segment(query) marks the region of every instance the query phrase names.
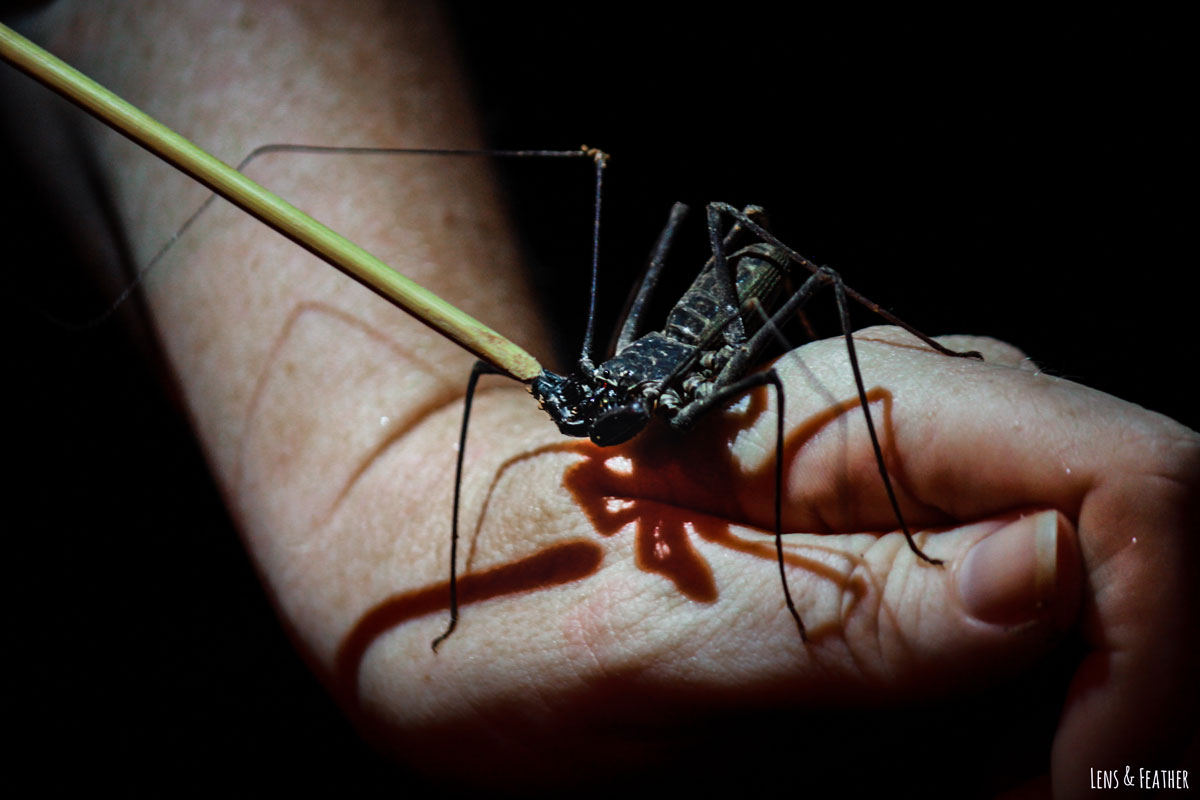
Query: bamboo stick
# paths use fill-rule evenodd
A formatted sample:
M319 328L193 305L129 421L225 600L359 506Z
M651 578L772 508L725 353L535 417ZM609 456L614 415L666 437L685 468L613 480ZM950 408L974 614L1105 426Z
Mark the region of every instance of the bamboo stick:
M422 321L430 327L517 380L528 383L542 371L539 362L522 348L396 271L371 254L289 204L14 31L0 23L0 57L248 213Z

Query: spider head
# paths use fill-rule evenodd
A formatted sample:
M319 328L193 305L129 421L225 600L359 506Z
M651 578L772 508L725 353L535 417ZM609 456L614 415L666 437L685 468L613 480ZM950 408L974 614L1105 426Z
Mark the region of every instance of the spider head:
M564 435L576 437L589 437L594 422L615 401L615 393L609 385L578 374L565 376L545 370L529 385L531 392Z
M651 411L640 394L630 397L611 384L596 377L577 373L565 377L545 370L531 383L530 390L543 409L551 416L562 434L575 437L589 437L599 446L611 446L625 442L643 429L651 418Z

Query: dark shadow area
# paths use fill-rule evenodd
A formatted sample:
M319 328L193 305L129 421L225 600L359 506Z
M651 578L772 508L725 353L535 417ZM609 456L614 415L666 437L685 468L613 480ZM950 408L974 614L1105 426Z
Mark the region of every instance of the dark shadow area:
M733 533L733 524L757 527L765 534L773 533L770 511L775 491L774 458L745 473L731 456L731 445L739 432L756 423L768 410L765 387L751 392L742 410L709 415L692 431L674 432L659 424L626 447L603 449L585 441L572 445L572 449L585 457L565 471L564 484L601 536L612 536L632 525L638 567L669 579L682 595L698 603L719 602L720 591L709 565L696 549L693 537L761 559L776 562L777 555L773 541L745 539ZM833 551L829 548L797 547L785 540L785 563L838 583L850 598L861 599L866 589L849 563L838 569L818 558L804 555L805 550ZM860 408L856 397L818 413L785 436L783 458L786 470L807 442L848 411ZM885 442L891 439L891 395L880 387L868 391L869 401L884 412L876 419ZM742 508L731 491L737 485L739 496L761 499L752 509ZM880 530L895 528L894 520Z
M637 674L614 672L578 692L561 695L553 710L558 723L549 729L528 726L529 710L516 702L494 708L492 719L512 720L501 739L473 728L432 725L409 731L380 730L376 733L418 764L426 757L440 760L450 751L459 757L455 780L464 783L462 796L553 797L611 798L630 791L711 797L774 797L784 792L816 797L925 797L992 798L1046 771L1053 730L1066 679L1081 653L1077 643L1070 640L1019 678L940 701L916 690L907 700L873 706L869 693L850 699L833 686L804 704L779 704L784 686L761 685L753 695L739 688L722 693L681 684L648 688ZM536 787L506 792L506 746L515 741L527 742L541 757L540 767L522 778ZM592 738L595 745L580 744L579 734Z
M552 546L523 559L485 570L463 574L458 579L459 604L464 609L475 603L503 596L542 589L582 579L598 570L604 551L595 543L580 541ZM383 601L367 612L344 639L337 653L334 680L348 708L358 704L358 671L365 651L377 638L406 621L449 608L449 581L425 588L398 594Z

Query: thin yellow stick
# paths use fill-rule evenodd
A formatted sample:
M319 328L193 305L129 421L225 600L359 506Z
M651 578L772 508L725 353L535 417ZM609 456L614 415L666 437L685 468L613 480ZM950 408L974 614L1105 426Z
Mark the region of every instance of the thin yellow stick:
M520 381L528 383L542 371L538 361L520 347L406 277L391 269L382 261L289 204L14 31L0 23L0 57L74 103L92 115L333 266L395 304L472 353Z

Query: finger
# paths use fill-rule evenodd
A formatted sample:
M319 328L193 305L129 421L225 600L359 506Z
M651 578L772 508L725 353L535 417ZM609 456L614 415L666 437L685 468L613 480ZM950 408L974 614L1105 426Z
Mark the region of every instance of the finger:
M1004 361L950 358L925 348L855 335L860 365L884 457L905 511L919 523L932 524L981 519L1016 508L1058 507L1073 516L1087 491L1102 479L1127 436L1155 435L1163 419L1104 394L1012 363L1025 363L1014 349ZM843 341L832 339L810 344L781 358L775 365L786 385L788 494L798 529L867 530L894 527L894 515L886 499ZM753 430L736 440L745 466L770 459L773 415L769 410L757 419ZM981 343L1002 358L1004 345ZM1133 430L1112 421L1129 416ZM1149 462L1129 467L1151 469Z

